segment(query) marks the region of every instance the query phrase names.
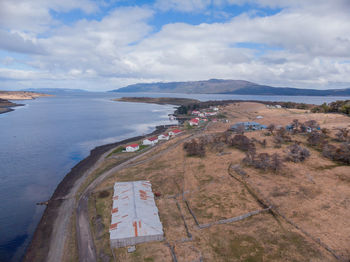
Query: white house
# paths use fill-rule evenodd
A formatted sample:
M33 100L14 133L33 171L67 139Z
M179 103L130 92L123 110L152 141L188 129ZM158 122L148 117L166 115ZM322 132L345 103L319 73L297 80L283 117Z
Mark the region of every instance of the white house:
M162 134L158 136L158 140L169 140L169 134L165 133L163 134Z
M182 131L178 129L176 129L169 132L170 137L171 136L175 136L181 133L182 133Z
M156 144L157 142L158 144L158 137L150 137L152 138L148 138L144 140L143 141L143 145L152 145L152 146Z
M139 150L139 145L137 144L129 144L131 145L127 145L125 148L126 152L134 152L138 150Z
M194 110L192 111L192 115L199 115L200 113L200 111Z

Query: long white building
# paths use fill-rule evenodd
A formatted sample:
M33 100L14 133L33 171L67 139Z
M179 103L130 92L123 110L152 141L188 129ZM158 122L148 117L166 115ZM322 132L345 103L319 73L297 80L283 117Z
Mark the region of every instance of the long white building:
M124 247L150 241L159 241L163 240L164 236L162 225L160 221L157 208L154 199L150 181L133 181L131 182L119 182L115 183L114 188L112 216L110 230L110 239L111 247Z

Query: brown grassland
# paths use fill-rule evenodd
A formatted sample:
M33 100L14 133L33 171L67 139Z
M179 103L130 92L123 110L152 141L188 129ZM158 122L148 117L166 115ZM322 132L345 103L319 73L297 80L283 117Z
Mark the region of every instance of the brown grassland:
M150 161L117 172L97 187L89 200L89 214L98 257L102 261L121 261L172 261L171 246L178 261L336 261L334 254L345 261L350 260L350 166L337 163L323 157L319 151L307 146L305 134L296 134L291 137L309 148L311 156L302 163L286 162L282 172L261 171L241 164L246 153L226 145L224 149L225 154L219 154L208 147L204 157L188 157L180 144ZM144 243L136 246L136 252L128 253L126 247L112 250L109 246L109 233L113 188L115 182L139 180L150 180L153 191L162 194L156 201L166 240L161 242ZM305 110L289 109L272 109L258 103L238 103L221 107L220 111L227 116L229 123L211 122L202 135L226 131L233 123L240 121L256 121L262 124L286 125L297 119L301 122L316 120L322 127L331 130L330 136L334 136L336 127L350 127L350 118L339 114L314 114ZM189 205L200 225L245 214L263 208L243 184L231 177L228 172L230 164L239 164L248 175L244 180L264 199L269 201L278 212L284 216L287 220L273 212L264 212L236 222L222 224L200 229L189 211ZM267 136L267 130L244 133L248 137L267 141L267 147L257 146L257 152L276 153L284 157L288 143L283 144L277 149L272 142L274 136ZM158 152L176 142L177 138L158 145ZM116 159L109 159L105 165L113 164ZM263 119L255 119L259 114ZM327 248L333 251L333 256Z

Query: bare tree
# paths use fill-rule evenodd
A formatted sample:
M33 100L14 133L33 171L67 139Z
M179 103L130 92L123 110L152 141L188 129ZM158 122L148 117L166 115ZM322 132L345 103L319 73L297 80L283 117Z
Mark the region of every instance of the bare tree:
M281 157L276 153L275 153L271 156L270 165L270 169L277 173L278 172L282 171L285 167L285 166Z
M292 123L293 131L293 133L297 133L299 130L299 128L300 124L298 119L294 119Z
M237 148L243 151L246 151L255 150L255 146L253 142L247 137L243 135L235 135L231 140L229 144L229 145Z
M332 159L334 159L336 154L336 150L337 150L336 146L332 145L328 143L325 143L323 146L322 151L322 155L327 158Z
M275 147L278 148L280 148L283 143L290 142L292 141L291 137L288 133L285 128L282 128L278 129L274 137L273 142L275 143Z
M277 172L281 171L285 166L284 166L282 158L276 153L272 154L274 155L270 155L267 153L261 153L257 155L256 154L255 152L247 152L245 158L241 161L246 165L251 166L257 169L261 169L265 171L270 170Z
M287 149L287 154L286 159L287 161L298 162L302 162L310 156L310 153L308 149L299 145L295 143L296 144L290 145Z
M350 129L349 131L347 128L339 128L337 133L336 134L337 140L343 142L347 141L349 138L349 133Z
M308 136L307 142L311 145L314 146L318 146L322 145L325 141L325 136L321 133L317 131L312 131L314 132L311 132Z
M350 164L350 143L348 142L341 144L341 145L337 151L337 156L336 160L343 162L343 163Z
M267 126L267 128L270 132L272 136L273 134L273 133L276 128L274 124L271 124Z
M340 145L340 147L337 147L333 145L327 143L323 146L322 155L333 160L341 162L349 165L350 163L350 142L345 142Z

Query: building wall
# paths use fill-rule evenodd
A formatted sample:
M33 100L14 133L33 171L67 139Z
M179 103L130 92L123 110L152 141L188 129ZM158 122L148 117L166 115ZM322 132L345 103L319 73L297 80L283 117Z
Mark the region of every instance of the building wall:
M144 236L133 237L121 239L112 239L110 240L110 244L112 248L116 248L130 246L146 242L157 241L161 241L164 239L163 235L159 234L160 235Z

